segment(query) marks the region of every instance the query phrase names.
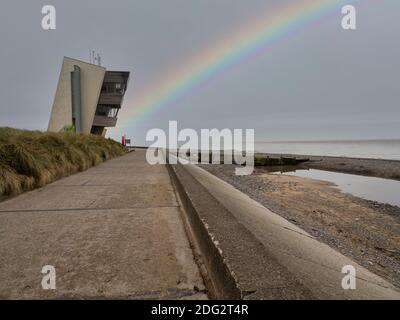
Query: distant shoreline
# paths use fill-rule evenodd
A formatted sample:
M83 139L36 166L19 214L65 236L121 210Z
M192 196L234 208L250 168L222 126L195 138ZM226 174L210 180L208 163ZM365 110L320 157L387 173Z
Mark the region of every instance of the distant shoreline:
M255 141L255 143L277 143L275 144L284 143L342 143L363 142L367 142L365 143L372 142L394 142L392 141L400 142L400 138L387 138L383 139L352 139L348 140L346 139L340 140L341 139L330 140L286 140L278 141L280 140L268 141L259 140L261 141Z
M306 155L324 157L342 157L358 159L368 159L391 160L400 160L400 139L383 139L379 140L348 140L324 141L270 142L255 142L255 151L260 153L285 154Z

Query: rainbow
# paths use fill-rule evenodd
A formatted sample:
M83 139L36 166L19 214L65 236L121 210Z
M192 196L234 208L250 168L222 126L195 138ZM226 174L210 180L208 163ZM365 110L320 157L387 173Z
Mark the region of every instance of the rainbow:
M352 3L357 0L293 0L291 4L277 7L268 11L249 24L238 29L173 69L173 71L161 77L159 81L153 83L133 97L134 107L122 113L119 125L122 130L132 126L169 106L179 98L187 94L198 86L226 69L239 63L256 53L265 50L266 46L302 27L325 16L332 12L338 12L338 20L341 12L340 8L344 5ZM340 19L337 26L340 27Z

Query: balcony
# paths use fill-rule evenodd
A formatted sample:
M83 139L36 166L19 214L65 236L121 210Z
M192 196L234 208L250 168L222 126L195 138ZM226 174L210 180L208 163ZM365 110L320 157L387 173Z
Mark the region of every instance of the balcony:
M98 104L103 105L116 105L120 106L122 102L123 98L123 95L119 93L101 93Z
M111 117L95 115L93 123L93 126L104 127L115 127L117 122L117 117Z

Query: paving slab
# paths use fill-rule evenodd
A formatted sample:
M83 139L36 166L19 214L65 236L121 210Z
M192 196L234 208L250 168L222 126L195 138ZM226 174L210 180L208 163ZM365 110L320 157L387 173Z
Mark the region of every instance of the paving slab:
M135 299L159 298L170 299L193 299L206 298L205 289L181 220L181 211L165 166L151 166L146 163L143 150L104 163L100 166L61 180L42 188L0 203L0 298L5 299L65 299L94 299L98 298ZM56 290L43 290L41 283L43 276L41 270L44 265L53 265L56 270ZM145 181L148 175L154 179L149 183L140 184L136 180Z

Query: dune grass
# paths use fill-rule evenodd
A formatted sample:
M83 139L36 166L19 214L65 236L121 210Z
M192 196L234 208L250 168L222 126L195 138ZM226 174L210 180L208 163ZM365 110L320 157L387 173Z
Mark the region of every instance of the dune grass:
M22 130L10 128L0 128L0 196L6 196L15 195L25 191L40 187L62 177L87 169L111 158L125 154L125 148L119 143L113 140L93 135L83 135L70 132L55 133L35 131Z

